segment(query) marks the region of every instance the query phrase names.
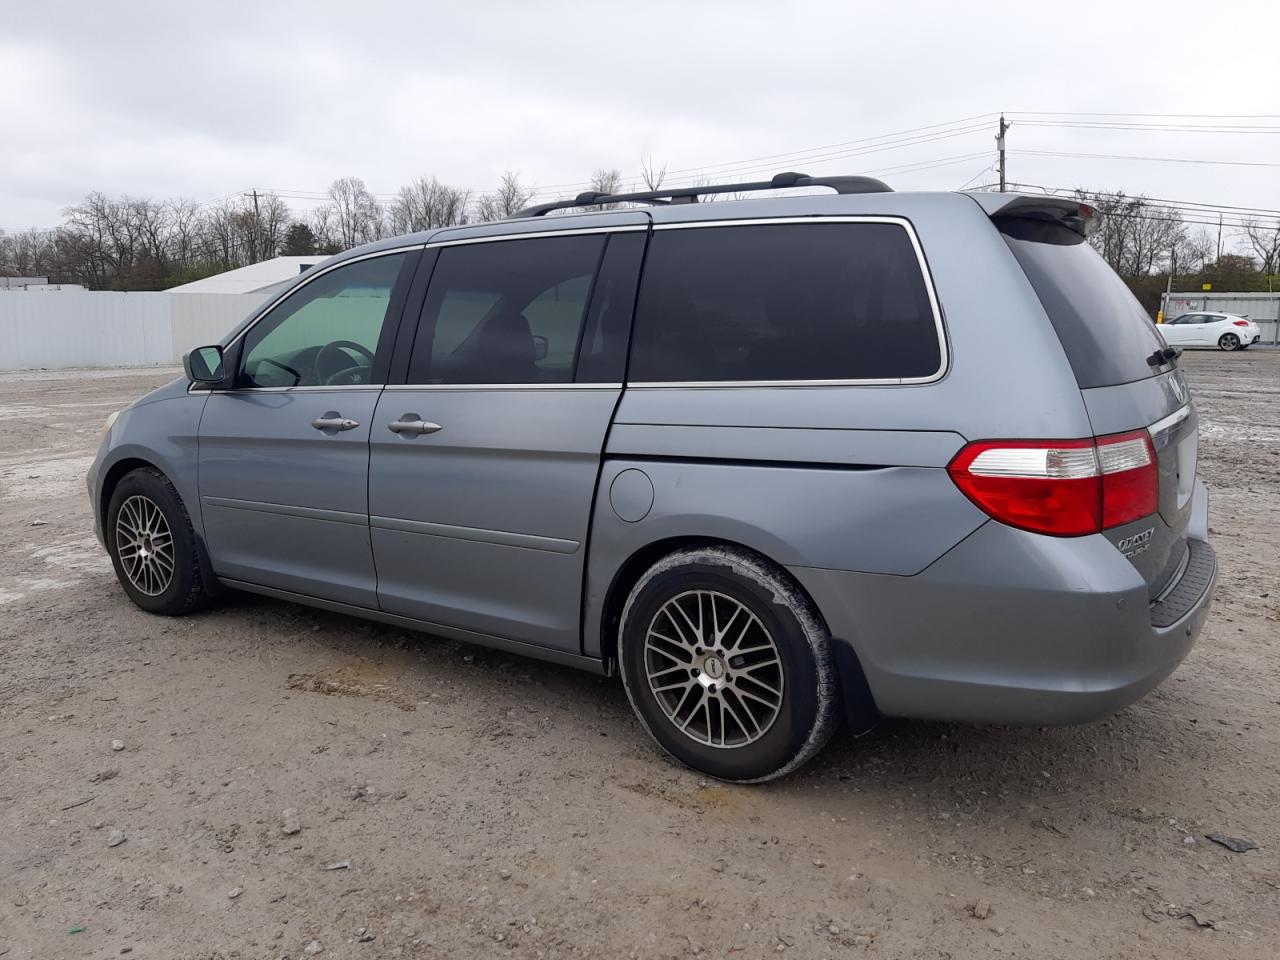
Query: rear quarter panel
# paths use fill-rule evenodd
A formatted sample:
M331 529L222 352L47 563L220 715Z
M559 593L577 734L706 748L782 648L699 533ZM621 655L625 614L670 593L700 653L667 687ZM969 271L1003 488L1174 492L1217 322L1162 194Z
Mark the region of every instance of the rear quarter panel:
M606 595L617 571L638 551L665 538L699 536L738 542L784 564L909 578L925 569L988 520L953 485L944 467L966 441L983 438L1071 438L1093 435L1073 371L1036 294L985 213L968 197L955 194L877 194L734 203L735 215L744 218L811 214L889 216L906 218L919 239L943 317L950 363L933 383L904 385L627 387L617 409L595 503L585 595L584 649L599 656ZM654 485L653 509L640 521L622 521L610 506L610 485L627 467L644 470ZM726 215L708 207L679 214L705 220ZM853 625L831 622L833 633L849 635ZM660 207L654 221L675 215Z

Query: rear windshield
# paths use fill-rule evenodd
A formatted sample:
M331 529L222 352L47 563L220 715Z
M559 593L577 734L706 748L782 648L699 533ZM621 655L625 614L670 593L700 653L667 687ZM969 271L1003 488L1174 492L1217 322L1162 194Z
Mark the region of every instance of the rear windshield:
M1081 388L1116 385L1151 377L1160 371L1146 361L1156 350L1166 346L1152 321L1124 283L1081 235L1059 224L1025 218L996 218L995 222L1040 299L1060 339Z

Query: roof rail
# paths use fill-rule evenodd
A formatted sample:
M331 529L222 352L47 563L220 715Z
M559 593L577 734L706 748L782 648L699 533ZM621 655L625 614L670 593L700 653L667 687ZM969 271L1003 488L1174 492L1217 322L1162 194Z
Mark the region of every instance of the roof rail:
M660 205L697 202L700 195L757 191L786 188L818 186L830 188L841 194L892 192L890 187L878 179L862 176L814 177L796 172L784 172L776 175L769 180L726 184L706 185L623 194L610 194L593 191L581 193L573 199L530 206L515 213L512 218L539 217L555 210L612 203L633 202Z

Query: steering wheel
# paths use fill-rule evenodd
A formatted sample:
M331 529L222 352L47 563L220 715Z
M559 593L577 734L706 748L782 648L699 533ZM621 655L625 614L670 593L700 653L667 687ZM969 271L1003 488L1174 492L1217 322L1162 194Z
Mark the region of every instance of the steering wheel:
M374 365L374 354L363 345L347 340L338 340L325 344L317 353L314 360L314 365L318 381L324 385L339 385L362 384L366 382L365 375ZM360 362L351 363L352 355L359 356ZM331 353L336 360L336 364L329 362Z

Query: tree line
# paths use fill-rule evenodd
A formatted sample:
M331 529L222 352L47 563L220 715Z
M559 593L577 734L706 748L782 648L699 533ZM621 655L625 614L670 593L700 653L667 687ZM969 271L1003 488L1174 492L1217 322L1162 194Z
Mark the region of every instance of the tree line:
M1128 195L1122 191L1094 193L1078 189L1077 199L1094 207L1101 215L1099 227L1089 236L1090 243L1127 284L1153 317L1159 308L1161 294L1168 288L1182 292L1199 291L1206 282L1215 291L1251 292L1280 291L1280 221L1249 216L1233 217L1226 227L1234 232L1235 251L1224 251L1221 228L1207 226L1204 222L1187 222L1179 208L1140 195Z
M528 204L536 192L509 170L495 190L479 193L425 175L401 187L388 202L380 202L357 176L340 178L330 184L323 202L308 212L294 212L278 194L253 192L207 204L92 193L65 211L58 227L0 235L0 276L46 276L54 283L77 283L92 289L160 289L281 255L330 255L386 236L510 217ZM1187 222L1178 208L1137 194L1079 191L1076 198L1098 209L1102 222L1089 241L1154 314L1166 285L1195 290L1208 281L1215 289L1268 290L1280 271L1280 222L1241 217L1231 223L1243 253L1223 253L1221 237L1201 223ZM606 194L627 190L617 169L599 169L591 177L590 190ZM645 157L641 179L649 189L660 189L667 172Z
M51 229L33 229L7 234L0 230L0 276L45 276L53 283L76 283L92 289L158 290L281 255L328 255L384 237L447 226L496 220L511 216L527 205L534 192L513 172L507 172L495 190L480 194L424 176L400 188L388 204L379 202L359 177L346 177L333 181L323 202L308 212L294 212L278 194L257 191L205 205L187 199L163 200L125 196L112 198L96 191L63 211L63 222Z

